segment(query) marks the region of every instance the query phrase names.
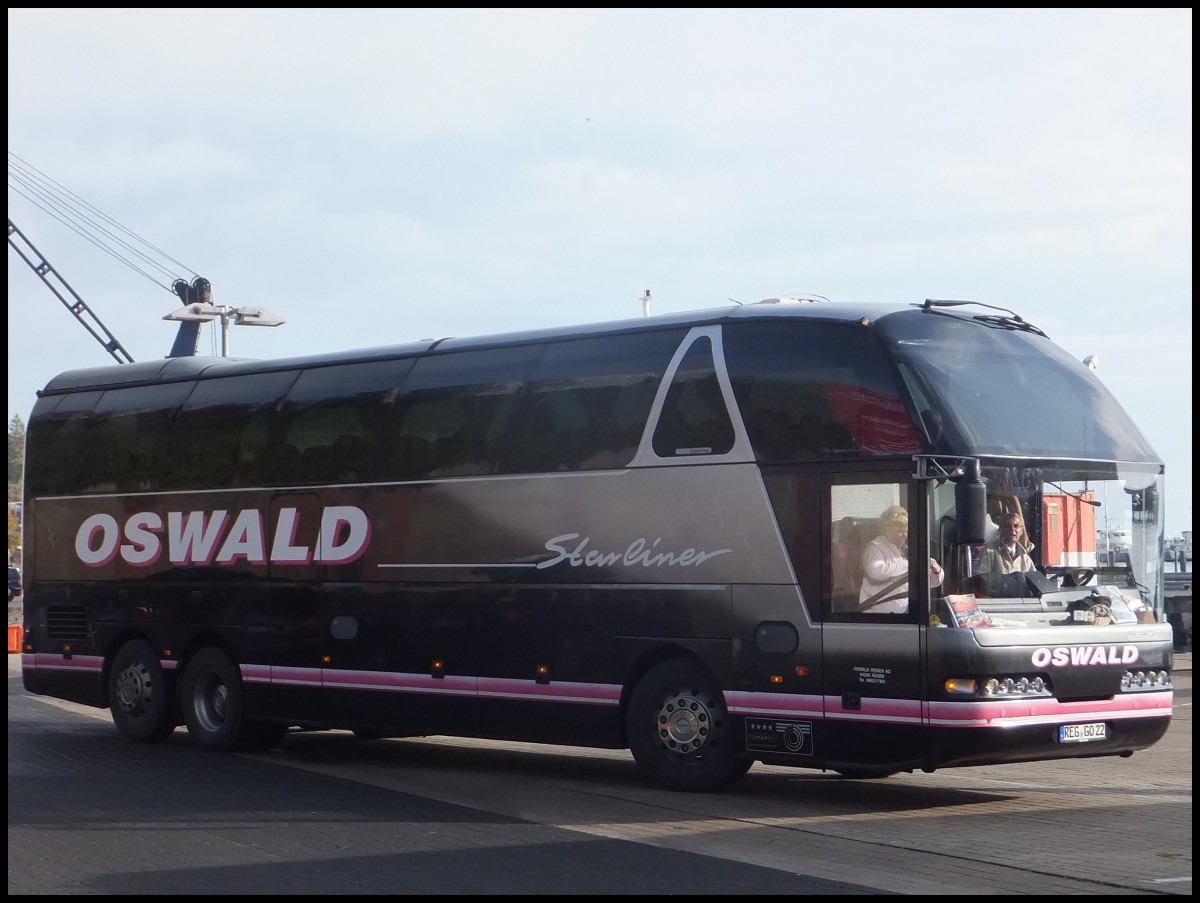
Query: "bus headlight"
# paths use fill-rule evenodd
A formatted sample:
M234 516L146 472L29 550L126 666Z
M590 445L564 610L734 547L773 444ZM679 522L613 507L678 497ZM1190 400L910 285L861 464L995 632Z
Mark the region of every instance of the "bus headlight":
M1158 670L1140 671L1126 671L1121 680L1121 689L1127 691L1147 690L1167 688L1172 685L1170 674L1167 670Z
M1040 676L1029 677L1024 675L1016 676L993 677L982 682L981 689L981 696L994 698L1017 697L1045 696L1050 695L1049 686L1044 678Z

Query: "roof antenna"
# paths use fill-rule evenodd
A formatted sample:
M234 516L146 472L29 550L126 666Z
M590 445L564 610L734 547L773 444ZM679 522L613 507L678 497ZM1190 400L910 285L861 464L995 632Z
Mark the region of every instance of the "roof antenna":
M641 299L642 304L643 316L648 318L650 315L650 308L652 300L651 290L647 289L644 295Z

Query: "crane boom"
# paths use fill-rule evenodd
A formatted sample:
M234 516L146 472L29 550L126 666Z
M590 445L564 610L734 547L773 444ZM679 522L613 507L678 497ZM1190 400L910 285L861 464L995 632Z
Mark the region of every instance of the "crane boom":
M48 286L65 306L119 363L131 363L135 360L75 291L16 226L10 218L8 224L8 241L21 257ZM60 289L60 285L74 300L69 300Z

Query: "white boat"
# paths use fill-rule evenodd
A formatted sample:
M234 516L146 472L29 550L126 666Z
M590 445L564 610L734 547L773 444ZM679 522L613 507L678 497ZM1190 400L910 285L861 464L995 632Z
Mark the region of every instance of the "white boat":
M1105 530L1101 529L1097 531L1097 549L1101 551L1114 552L1129 551L1132 541L1132 534L1129 528L1118 527Z

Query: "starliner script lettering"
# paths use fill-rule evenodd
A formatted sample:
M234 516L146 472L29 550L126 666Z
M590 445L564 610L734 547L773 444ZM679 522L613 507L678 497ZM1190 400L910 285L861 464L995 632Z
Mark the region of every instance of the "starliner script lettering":
M689 548L679 552L661 551L657 548L662 541L660 536L652 541L645 537L637 538L622 552L606 552L595 549L587 549L592 537L581 537L577 532L557 536L547 541L544 547L556 556L537 564L537 569L545 569L565 562L574 567L610 567L618 564L648 567L674 566L681 567L697 566L712 558L733 551L729 549L706 551Z

